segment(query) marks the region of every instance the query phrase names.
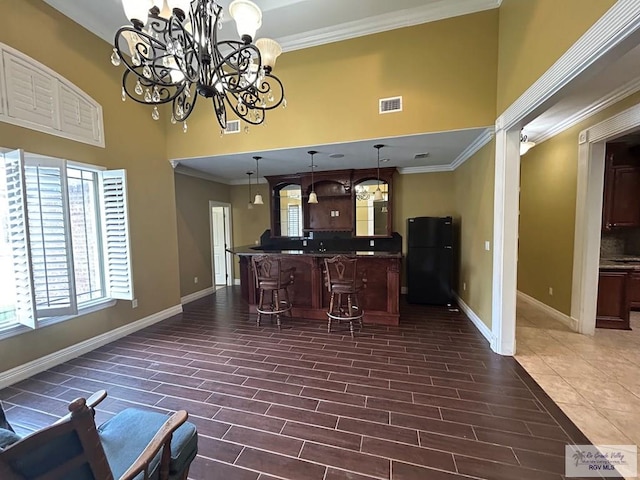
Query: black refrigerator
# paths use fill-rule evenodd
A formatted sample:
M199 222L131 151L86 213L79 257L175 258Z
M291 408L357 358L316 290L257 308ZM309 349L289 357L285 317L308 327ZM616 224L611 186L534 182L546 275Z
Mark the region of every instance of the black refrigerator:
M453 293L452 286L454 274L454 234L452 217L417 217L408 219L407 285L408 289L407 299L409 303L440 305L447 305L453 303Z

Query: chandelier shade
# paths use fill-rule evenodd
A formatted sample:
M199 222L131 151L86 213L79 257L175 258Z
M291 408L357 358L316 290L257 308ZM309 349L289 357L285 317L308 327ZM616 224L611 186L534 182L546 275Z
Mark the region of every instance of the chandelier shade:
M229 10L231 17L235 20L238 34L243 41L250 43L255 36L256 32L262 26L262 13L258 7L252 2L248 0L234 0L229 6Z
M191 4L191 0L166 0L168 5L169 9L173 11L173 10L177 9L181 10L185 14L189 12L190 4Z
M265 69L271 71L275 66L276 61L278 57L282 52L282 48L275 40L267 38L262 38L255 41L256 46L260 51L262 58L263 64Z
M238 29L241 40L218 40L218 32L222 24L223 8L214 0L165 0L171 11L167 19L161 15L164 0L122 0L123 8L132 25L121 27L115 34L112 62L115 66L124 65L121 96L152 107L152 117L157 120L159 116L158 105L171 104L171 123L183 122L186 133L186 120L191 114L199 97L203 97L211 101L214 113L221 128L226 129L228 113L252 125L263 124L267 111L286 105L283 84L271 71L282 48L272 39L263 39L253 43L253 38L262 21L260 9L249 0L234 0L229 7Z

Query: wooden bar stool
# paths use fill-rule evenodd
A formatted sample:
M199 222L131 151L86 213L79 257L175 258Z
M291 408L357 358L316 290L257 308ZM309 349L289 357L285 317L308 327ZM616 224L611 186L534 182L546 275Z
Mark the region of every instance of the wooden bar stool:
M288 287L293 284L294 278L295 268L281 269L281 258L271 255L256 255L252 257L252 263L254 274L256 288L259 288L259 301L257 307L257 325L260 326L261 319L261 315L269 315L272 321L275 315L278 328L281 329L281 314L288 312L291 318L291 310L292 306L289 298ZM270 298L270 303L265 304L265 292Z
M358 323L360 329L362 329L362 319L364 312L360 307L358 299L358 294L366 284L366 280L364 277L360 278L357 270L357 259L347 257L342 255L338 255L330 259L325 259L326 285L331 295L329 309L327 313L328 319L328 332L331 333L332 320L336 320L340 322L344 321L348 321L351 336L354 337L354 322Z

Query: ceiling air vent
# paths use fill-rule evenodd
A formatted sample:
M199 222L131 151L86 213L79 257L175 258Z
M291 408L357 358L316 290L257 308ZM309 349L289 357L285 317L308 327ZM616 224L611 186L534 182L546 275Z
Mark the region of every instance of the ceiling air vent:
M415 160L424 159L428 157L429 157L429 153L419 153L414 156L414 158Z
M239 133L240 131L240 120L230 120L232 121L227 121L225 131L224 129L224 134L230 134Z
M382 114L389 113L398 112L402 111L402 95L397 97L387 98L379 100L379 113Z

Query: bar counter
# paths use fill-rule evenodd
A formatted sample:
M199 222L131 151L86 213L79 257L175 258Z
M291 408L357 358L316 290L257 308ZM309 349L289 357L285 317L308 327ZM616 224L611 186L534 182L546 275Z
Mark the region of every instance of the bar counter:
M358 295L364 314L364 323L399 325L400 273L401 253L375 250L341 251L327 251L312 249L292 250L276 249L247 246L229 249L229 252L239 256L241 290L243 298L249 303L251 312L255 312L258 296L250 260L251 256L264 254L280 256L283 269L295 267L294 283L289 290L293 317L326 320L330 295L325 284L324 271L324 258L342 255L358 259L358 274L366 279L366 286Z

